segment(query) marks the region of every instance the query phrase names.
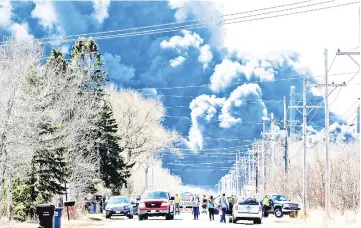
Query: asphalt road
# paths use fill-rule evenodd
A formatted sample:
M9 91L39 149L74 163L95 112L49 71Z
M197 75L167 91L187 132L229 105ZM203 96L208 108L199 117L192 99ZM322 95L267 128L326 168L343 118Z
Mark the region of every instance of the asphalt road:
M237 224L229 223L227 217L227 224L220 223L220 216L215 216L215 221L209 221L207 214L201 214L199 220L194 221L191 213L183 213L179 215L173 220L168 221L163 218L149 218L149 220L139 221L136 216L131 220L126 218L120 217L116 217L112 218L113 222L105 226L101 226L101 228L108 228L131 227L139 227L144 226L157 228L188 227L188 228L197 226L200 227L214 228L221 227L232 227L236 226L243 227L247 227L274 228L289 228L292 224L292 228L305 227L301 220L295 219L291 219L287 216L281 219L276 218L271 216L263 219L262 224L258 225L255 224L251 221L238 221Z

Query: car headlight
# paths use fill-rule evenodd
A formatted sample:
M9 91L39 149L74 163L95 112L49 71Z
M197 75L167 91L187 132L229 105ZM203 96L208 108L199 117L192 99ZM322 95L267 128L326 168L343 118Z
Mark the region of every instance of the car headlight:
M283 207L290 207L290 205L288 204L283 204Z

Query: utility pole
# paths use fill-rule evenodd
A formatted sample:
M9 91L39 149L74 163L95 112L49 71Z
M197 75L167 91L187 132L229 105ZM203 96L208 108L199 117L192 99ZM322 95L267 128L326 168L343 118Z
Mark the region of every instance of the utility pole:
M263 194L265 190L265 178L266 172L265 151L265 139L264 134L262 134L262 138L261 151L261 173L262 189ZM262 132L265 133L265 120L263 120L263 128Z
M285 168L285 172L287 175L288 171L288 133L287 116L287 109L286 98L285 96L283 100L284 104L284 122L285 138L284 154Z
M306 137L307 117L307 109L310 108L319 108L322 106L313 106L311 105L307 106L307 85L306 78L304 78L303 83L303 105L301 106L291 106L288 108L302 108L303 120L302 128L303 130L303 199L304 213L306 216L307 212L307 150Z
M236 155L236 195L240 194L239 193L239 158L240 154L238 152Z
M260 193L259 192L259 147L258 143L255 145L256 149L256 154L255 152L256 157L255 161L256 163L256 172L255 170L256 176L256 194Z
M274 128L274 115L275 114L271 113L271 144L272 150L271 154L272 164L272 174L271 172L272 176L274 171L275 165L275 145Z
M306 102L307 94L306 80L304 77L303 86L303 131L303 193L304 213L306 216L307 212L307 167L307 159L306 154L307 156L306 137L307 115L307 106Z
M295 112L294 108L290 108L289 106L290 110L290 136L292 137L294 135L295 129ZM295 105L295 86L291 86L290 89L290 105L291 107Z
M347 56L359 67L359 73L360 71L360 63L355 60L353 56L360 56L360 52L342 52L339 50L336 52L336 56L342 55ZM359 42L360 40L360 26L361 22L360 15L360 6L359 8L359 25L358 23L359 31ZM361 189L360 187L359 200L359 208L361 211ZM361 126L359 125L361 124L360 121L357 123L358 131L359 132ZM360 167L361 165L361 160L359 165ZM360 176L360 183L361 181L361 174ZM361 90L361 89L359 90L360 92ZM359 101L360 102L360 98ZM360 103L359 104L360 107ZM359 120L359 117L358 118Z
M357 109L357 133L360 134L360 104Z
M325 56L325 98L324 102L325 106L325 147L326 165L326 169L325 176L326 180L325 193L325 200L326 214L329 218L330 216L330 203L331 205L330 199L331 201L330 194L330 173L329 152L329 110L328 99L329 95L328 88L328 51L326 48L324 54Z
M325 206L326 214L329 218L330 216L331 200L330 187L331 179L330 172L329 151L329 141L330 143L329 134L329 103L328 105L329 94L328 90L329 86L337 87L340 86L346 86L346 84L345 83L341 84L334 84L336 83L329 84L328 79L328 70L329 72L328 63L328 51L326 48L324 54L325 62L325 84L319 84L316 86L324 86L325 88L324 101L325 107L324 105L325 111L325 161L326 165L325 170ZM347 53L345 52L337 52L336 55L347 55ZM349 52L349 55L351 59L355 61L351 56L355 52Z
M149 190L148 189L148 175L149 165L147 165L145 169L145 191Z

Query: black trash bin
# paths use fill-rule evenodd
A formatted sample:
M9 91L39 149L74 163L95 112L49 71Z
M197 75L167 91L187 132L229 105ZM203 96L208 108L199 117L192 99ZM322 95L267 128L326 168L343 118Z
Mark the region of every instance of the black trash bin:
M53 224L54 218L55 206L53 205L45 204L41 204L36 207L36 213L38 217L39 221L39 228L53 228Z

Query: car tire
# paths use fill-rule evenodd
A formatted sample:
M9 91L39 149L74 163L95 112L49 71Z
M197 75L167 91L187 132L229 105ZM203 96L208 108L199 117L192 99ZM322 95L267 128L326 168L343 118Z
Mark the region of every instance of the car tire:
M128 218L129 219L133 219L133 215L129 215Z
M282 218L283 217L283 213L281 208L276 208L274 212L274 215L278 218Z
M258 218L260 219L256 219L252 222L254 222L254 224L262 224L262 219Z
M111 215L106 214L105 218L106 216L106 219L111 219Z
M144 220L144 216L143 215L139 215L138 217L139 221L140 221Z
M232 218L232 221L235 225L237 222L237 218Z

